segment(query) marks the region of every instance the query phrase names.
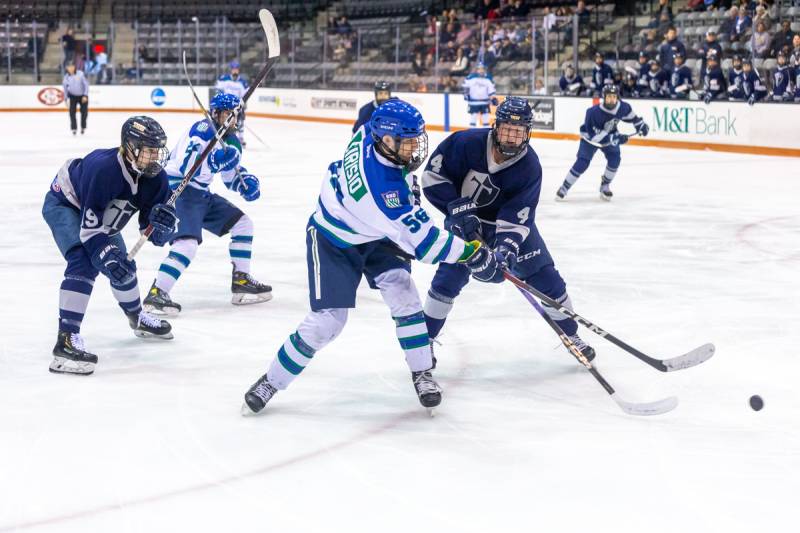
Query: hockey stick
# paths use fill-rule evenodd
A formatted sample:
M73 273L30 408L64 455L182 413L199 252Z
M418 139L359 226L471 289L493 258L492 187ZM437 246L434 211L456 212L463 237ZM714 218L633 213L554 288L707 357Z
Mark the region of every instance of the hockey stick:
M280 47L278 30L273 15L266 9L260 9L259 18L266 36L268 51L268 58L264 65L232 114L228 115L221 127L219 137L223 137L234 124L243 106L261 82L266 78L280 54ZM217 142L217 136L208 143L208 144L181 181L167 201L167 205L173 205L194 175L211 152ZM128 260L133 259L147 241L153 230L152 225L148 225L143 232L136 244L128 254Z
M636 403L627 401L620 398L615 390L586 358L551 317L547 313L531 294L522 288L517 286L520 291L547 323L556 333L564 345L570 352L591 374L597 380L610 396L625 413L638 416L658 415L666 413L676 408L678 404L678 397L672 396L654 402ZM503 271L504 277L513 283L514 276L504 269Z
M254 130L245 124L244 127L247 131L263 145L266 150L271 150L270 146L262 139L256 134Z
M626 351L659 371L668 372L689 368L703 363L714 355L715 347L712 343L705 344L682 355L667 359L659 359L651 357L634 348L618 338L544 294L507 271L504 271L504 277L521 290L540 299L546 304L573 319L593 332Z

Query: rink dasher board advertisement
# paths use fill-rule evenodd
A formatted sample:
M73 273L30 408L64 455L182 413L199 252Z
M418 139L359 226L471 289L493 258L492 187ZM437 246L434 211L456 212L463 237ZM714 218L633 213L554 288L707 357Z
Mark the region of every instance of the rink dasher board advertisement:
M677 148L707 149L800 157L800 105L758 103L753 106L738 102L717 101L707 104L696 101L650 100L626 100L651 127L648 138L634 137L632 144ZM255 91L246 107L250 117L278 118L306 121L352 124L360 107L372 100L372 91L339 91L272 88L266 87ZM95 85L90 87L89 102L91 111L172 112L190 112L199 110L188 88L184 86ZM593 102L591 98L527 96L536 105L534 137L576 140L587 109ZM420 109L430 130L451 131L469 127L470 117L462 95L455 93L394 93ZM65 111L64 95L60 86L0 86L1 111ZM214 88L200 87L197 92L205 106ZM629 132L624 124L620 129Z

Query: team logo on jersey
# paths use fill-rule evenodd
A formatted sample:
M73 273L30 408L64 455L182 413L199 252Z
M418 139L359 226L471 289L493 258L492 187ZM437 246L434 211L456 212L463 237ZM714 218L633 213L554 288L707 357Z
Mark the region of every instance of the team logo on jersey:
M469 197L475 204L479 208L490 204L496 199L501 189L493 183L489 174L477 172L473 170L470 170L463 181L461 193L462 197Z
M205 132L208 128L209 127L208 122L204 121L197 125L197 131L200 132Z
M400 198L399 191L388 191L380 194L388 208L397 208L401 207L401 202Z

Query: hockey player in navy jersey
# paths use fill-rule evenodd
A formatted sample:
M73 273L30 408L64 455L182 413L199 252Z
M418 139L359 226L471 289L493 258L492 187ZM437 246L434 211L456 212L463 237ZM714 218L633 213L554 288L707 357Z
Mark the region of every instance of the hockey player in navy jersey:
M791 101L793 98L793 92L792 90L794 81L792 76L793 72L792 68L789 66L787 54L781 49L777 54L777 64L772 74L772 90L771 97L773 101L782 102Z
M570 64L565 65L563 73L559 81L559 87L562 95L571 96L580 96L587 90L583 78L575 71L574 67L570 62Z
M249 88L249 84L246 78L240 72L240 63L234 60L230 64L230 73L221 75L216 83L215 89L220 92L226 94L230 94L242 99ZM244 135L245 110L241 109L237 117L236 134L242 147L246 147Z
M363 125L368 124L375 109L382 104L392 98L391 89L391 85L385 81L377 81L374 85L374 99L360 108L357 119L353 126L352 131L354 133Z
M431 375L433 364L422 304L410 273L410 256L428 264L461 263L478 280L491 282L498 274L496 256L478 241L467 242L447 231L437 228L424 209L417 204L412 189L412 173L427 157L427 136L422 116L412 105L394 98L379 106L373 114L369 124L360 128L350 140L342 160L331 163L323 183L316 210L310 218L306 231L309 296L311 311L279 349L266 374L259 378L246 393L243 414L261 411L277 391L287 388L318 352L337 337L345 325L349 309L356 306L356 290L363 276L371 288L379 290L395 321L397 338L404 353L420 403L429 409L441 402L441 389Z
M483 116L486 115L488 124L490 104L497 105L496 91L494 83L491 77L487 73L483 64L479 64L474 72L467 76L463 83L464 97L468 104L468 112L470 116L470 127L483 127Z
M538 156L528 142L534 116L526 99L509 97L497 107L495 125L491 128L455 132L443 141L432 154L422 178L424 196L445 216L445 227L462 238L470 240L478 236L492 247L501 264L519 277L568 308L571 304L563 281L535 224L535 214L541 189L542 171ZM458 264L440 264L427 295L425 317L429 335L433 338L438 336L457 297L469 281L470 271L466 266ZM594 350L579 338L575 322L555 309L545 306L547 311L590 361L594 356ZM503 282L502 272L490 281Z
M728 96L730 100L744 100L746 99L743 86L744 80L743 59L739 54L733 56L732 61L732 65L728 72Z
M620 146L628 141L629 136L618 132L617 125L620 121L632 123L636 129L636 133L645 136L649 133L649 128L642 118L636 115L629 104L620 100L617 87L609 84L602 91L602 101L587 110L584 123L580 127L581 140L576 160L556 194L556 200L564 200L569 190L588 167L596 151L600 148L608 163L601 179L600 198L609 201L613 196L610 185L618 170L621 162Z
M233 268L231 281L232 303L236 305L264 302L272 298L271 287L256 280L250 274L251 253L254 231L253 222L244 212L220 195L210 192L209 188L215 176L219 175L227 189L239 193L246 202L256 201L260 196L260 181L240 164L242 150L236 135L229 133L223 140L222 146L216 145L176 201L177 214L180 220L176 233L172 235L170 251L161 264L157 276L144 301L146 310L169 315L177 315L182 307L171 299L170 292L180 277L193 260L202 241L203 230L221 237L230 233L229 255ZM215 131L237 107L240 101L237 96L220 93L213 97L209 106L213 125L204 119L197 122L181 137L172 151L165 170L173 187L177 186L185 174L215 135Z
M657 60L649 60L649 70L646 76L647 90L642 96L653 98L663 98L668 97L670 93L669 88L670 76L669 72L663 69Z
M671 98L676 99L687 99L693 87L692 76L692 72L690 68L684 64L684 57L680 52L675 52L673 56L674 67L670 75L669 88Z
M706 60L706 70L703 79L703 101L707 104L714 100L723 98L726 93L727 87L725 77L720 67L718 53L713 49L709 51Z
M742 66L742 86L743 98L749 105L753 105L755 102L763 100L767 96L768 92L758 72L753 66L752 61L748 58L743 61Z
M59 170L46 195L42 212L60 252L68 263L60 289L59 328L50 371L58 373L91 374L99 358L86 350L80 331L97 274L101 273L110 280L112 292L137 337L173 338L170 325L142 310L137 282L135 261L129 259L120 232L138 210L138 228L154 227L149 239L158 246L163 246L176 227L177 219L174 208L166 204L170 191L163 167L167 154L165 132L155 120L144 116L135 116L123 123L120 147L95 150L82 158L69 159Z
M614 84L614 73L610 66L605 63L603 55L599 52L596 52L594 59L595 65L593 66L590 87L593 96L599 96L604 86L610 84Z

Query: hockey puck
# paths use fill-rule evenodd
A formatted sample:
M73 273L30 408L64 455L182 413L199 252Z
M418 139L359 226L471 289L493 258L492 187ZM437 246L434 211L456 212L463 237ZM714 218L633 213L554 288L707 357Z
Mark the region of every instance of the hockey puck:
M758 395L754 395L750 397L749 402L750 407L755 411L759 411L763 408L764 404L763 399Z

